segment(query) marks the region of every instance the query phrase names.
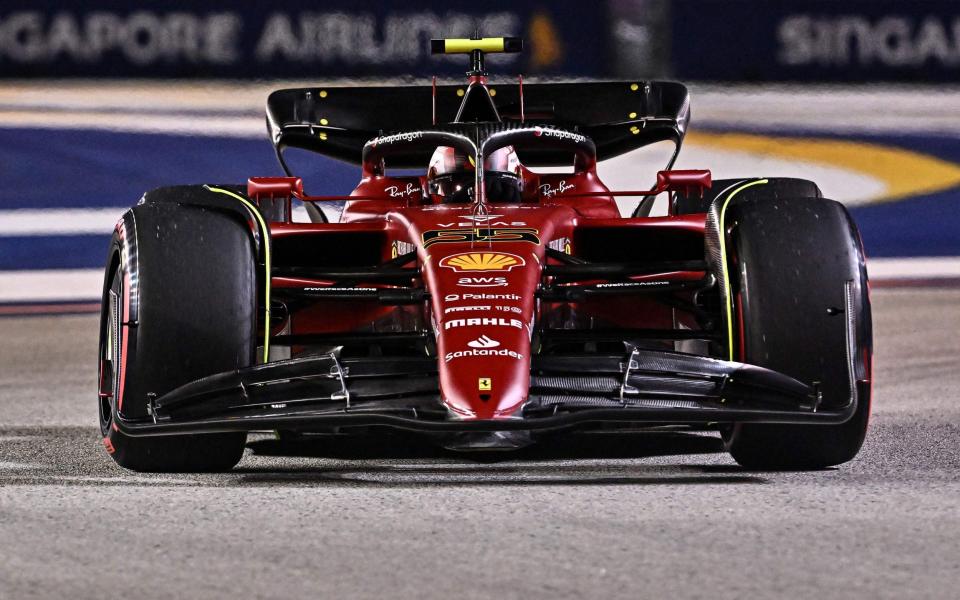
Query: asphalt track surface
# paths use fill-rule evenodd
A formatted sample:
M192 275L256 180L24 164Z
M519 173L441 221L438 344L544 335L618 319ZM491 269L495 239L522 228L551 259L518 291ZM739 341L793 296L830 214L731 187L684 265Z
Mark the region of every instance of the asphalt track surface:
M220 475L141 475L119 469L102 449L95 423L95 316L0 318L0 597L280 597L407 598L790 597L955 597L960 579L960 338L960 290L875 290L876 388L874 416L866 445L857 460L833 470L814 472L747 472L737 467L712 436L662 434L577 441L577 449L556 444L518 460L478 463L409 446L403 458L384 458L377 449L281 445L264 435L252 437L245 457L235 471Z

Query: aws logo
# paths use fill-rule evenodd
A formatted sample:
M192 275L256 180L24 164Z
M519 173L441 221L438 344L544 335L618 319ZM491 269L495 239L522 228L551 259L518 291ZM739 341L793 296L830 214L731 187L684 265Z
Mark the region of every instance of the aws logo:
M526 242L540 245L540 240L537 229L531 228L478 228L467 229L432 230L422 233L423 248L428 248L434 244L439 243L493 242Z
M514 268L525 265L525 260L514 254L499 252L493 252L481 253L470 252L455 254L444 258L439 262L440 266L449 268L456 272L489 272L493 271L508 272Z
M506 277L479 277L476 276L472 277L460 277L456 285L463 287L506 287L508 284Z

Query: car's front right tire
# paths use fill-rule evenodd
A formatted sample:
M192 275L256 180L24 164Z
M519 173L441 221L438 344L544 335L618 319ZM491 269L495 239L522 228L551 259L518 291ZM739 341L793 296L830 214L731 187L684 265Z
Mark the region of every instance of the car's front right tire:
M723 253L713 249L713 261L726 261L715 265L717 277L727 292L723 294L724 328L729 334L724 357L780 371L817 388L822 394L821 410L842 410L856 397L857 405L850 419L841 424L787 425L736 424L725 434L728 449L738 464L755 469L819 469L854 459L864 440L870 415L872 338L871 316L866 269L858 232L846 208L834 201L821 198L791 198L765 193L763 179L744 183L752 192L745 198L718 197L708 220L708 238L716 246L723 235ZM848 329L852 330L852 350L848 340Z

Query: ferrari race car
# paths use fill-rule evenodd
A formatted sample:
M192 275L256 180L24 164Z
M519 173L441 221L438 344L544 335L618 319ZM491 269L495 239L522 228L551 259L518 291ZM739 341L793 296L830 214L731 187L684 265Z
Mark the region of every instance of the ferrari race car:
M714 180L707 170L672 170L690 119L686 86L666 81L489 84L484 54L520 50L519 38L432 40L433 53L464 53L472 63L465 84L388 87L319 87L277 90L267 100L267 126L286 177L251 177L245 185L170 186L149 192L116 224L105 272L99 346L99 413L104 446L120 466L143 471L227 470L240 461L249 431L274 431L291 436L409 431L446 448L464 451L517 449L570 431L657 428L719 430L733 459L749 468L819 468L851 460L863 444L870 408L872 339L866 268L857 228L842 205L825 197L811 180L766 177ZM310 196L285 159L292 148L359 164L363 177L349 196ZM637 190L610 189L597 175L597 162L659 142L673 142L666 170L637 175Z

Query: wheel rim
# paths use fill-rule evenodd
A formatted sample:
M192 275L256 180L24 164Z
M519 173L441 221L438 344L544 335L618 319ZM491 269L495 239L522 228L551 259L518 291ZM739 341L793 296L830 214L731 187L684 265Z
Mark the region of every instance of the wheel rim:
M99 414L102 433L107 434L112 423L119 381L119 373L116 367L119 363L120 349L120 304L119 300L122 295L122 279L118 269L113 272L111 285L105 294L102 303L103 315L101 319L100 342L99 405Z

